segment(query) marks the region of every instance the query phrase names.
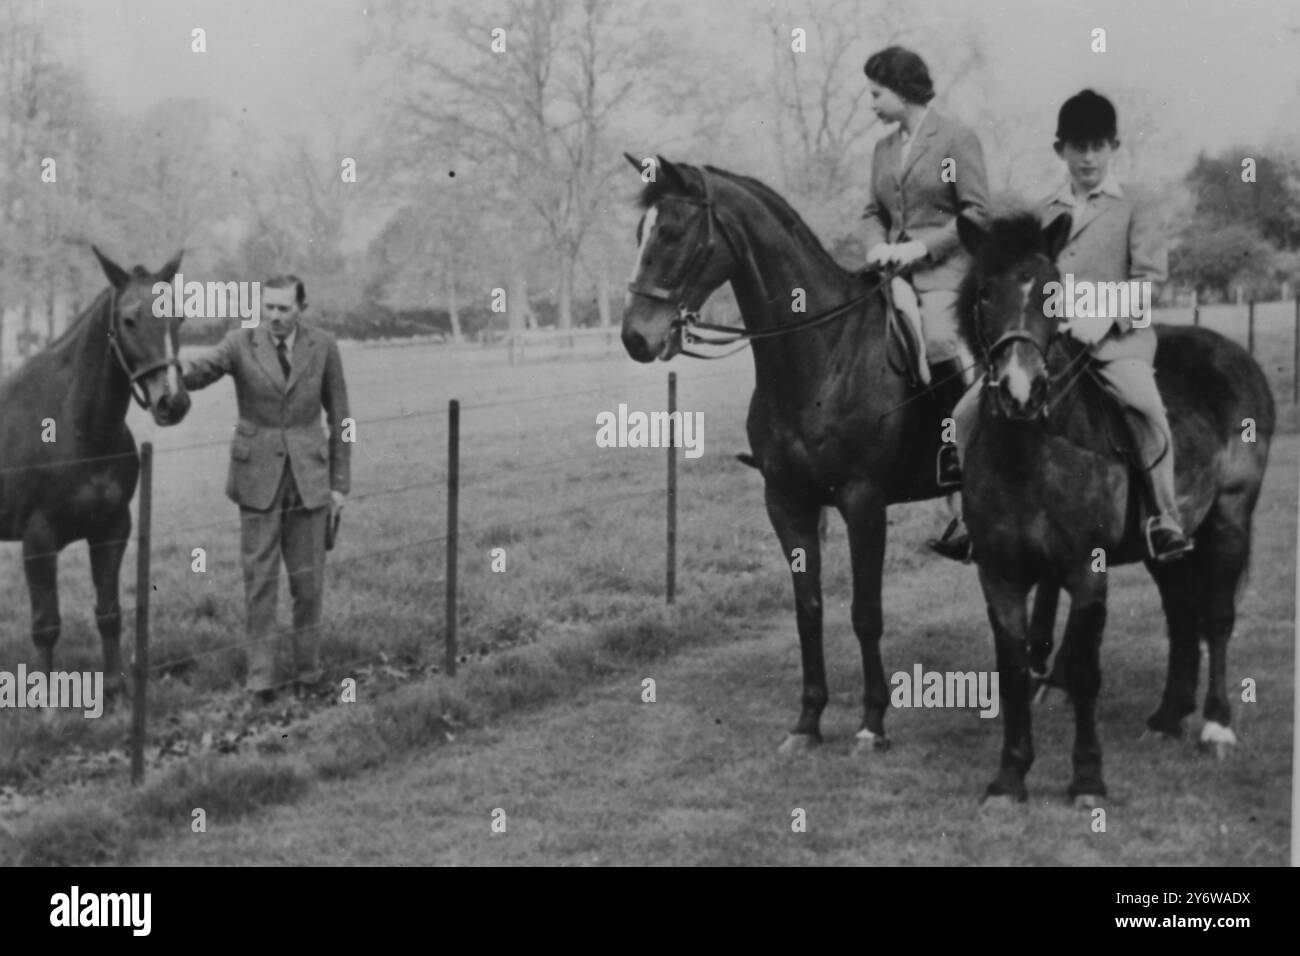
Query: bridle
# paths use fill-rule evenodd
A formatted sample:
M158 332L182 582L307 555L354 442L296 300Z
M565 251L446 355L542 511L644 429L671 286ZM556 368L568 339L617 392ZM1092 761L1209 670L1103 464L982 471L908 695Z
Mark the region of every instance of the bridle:
M1048 354L1054 342L1065 338L1059 327L1053 330L1045 345L1039 343L1035 337L1021 326L1006 330L990 346L984 333L984 324L977 291L977 295L973 304L973 321L978 346L982 352L984 369L984 384L986 388L991 385L991 375L996 357L1006 348L1016 342L1027 342L1038 352L1044 368L1049 368ZM1048 373L1048 396L1044 401L1038 416L1044 419L1049 417L1053 398L1059 401L1069 393L1081 375L1088 370L1089 348L1080 346L1057 373ZM1063 388L1053 388L1063 379L1070 377Z
M164 358L132 370L120 345L118 324L119 318L117 311L117 289L113 286L110 302L110 326L107 333L110 349L121 369L128 379L128 384L132 397L143 410L151 411L151 404L145 391L136 384L140 379L157 371L174 365L179 373L184 369L177 357Z
M706 168L697 169L702 181L703 197L675 194L663 197L659 202L678 202L704 209L705 225L671 283L656 285L635 279L627 284L630 292L673 305L678 313L670 325L670 332L680 334L683 345L699 344L723 346L741 342L737 348L718 355L705 355L681 347L680 354L699 359L719 359L737 353L751 341L777 337L819 326L849 313L863 304L897 273L894 269L881 270L881 278L863 293L847 302L798 322L772 329L752 330L737 326L703 322L698 307L690 308L686 305L686 297L709 263L718 244L719 234L736 261L748 263L767 300L771 301L749 245L735 240L716 208L711 180Z

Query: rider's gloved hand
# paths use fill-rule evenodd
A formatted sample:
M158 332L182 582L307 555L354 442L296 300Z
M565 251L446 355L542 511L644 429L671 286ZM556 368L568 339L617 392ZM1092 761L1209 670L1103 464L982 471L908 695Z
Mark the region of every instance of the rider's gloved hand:
M866 259L866 267L871 268L880 265L884 265L891 261L893 249L894 247L886 243L878 243L867 252Z
M1114 323L1113 318L1106 316L1077 317L1064 326L1065 330L1078 341L1090 346L1100 342L1111 329Z
M929 252L920 240L912 240L894 246L894 261L900 266L907 266L925 257Z

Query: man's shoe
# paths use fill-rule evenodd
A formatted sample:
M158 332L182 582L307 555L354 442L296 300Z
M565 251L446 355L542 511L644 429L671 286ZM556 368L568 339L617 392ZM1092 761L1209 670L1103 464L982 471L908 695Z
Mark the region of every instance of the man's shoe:
M1174 522L1166 520L1162 521L1160 517L1153 517L1147 523L1146 534L1149 552L1153 560L1162 563L1178 559L1194 549L1192 541L1187 538L1180 527Z
M959 486L962 480L962 473L957 446L951 443L945 443L939 449L936 461L936 481L940 488Z
M969 564L974 558L973 542L965 530L961 517L954 517L940 538L931 540L927 543L930 549L947 558Z

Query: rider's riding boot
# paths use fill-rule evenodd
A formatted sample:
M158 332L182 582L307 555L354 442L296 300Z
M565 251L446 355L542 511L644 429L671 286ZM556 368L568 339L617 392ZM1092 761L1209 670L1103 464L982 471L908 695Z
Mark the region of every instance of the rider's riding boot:
M974 558L973 544L960 516L953 518L941 537L937 539L931 539L928 543L929 548L942 556L969 564Z
M1144 469L1143 482L1150 516L1144 524L1143 531L1150 556L1157 562L1166 562L1178 559L1193 549L1193 545L1182 529L1176 504L1172 470L1166 458L1157 461L1156 466ZM1158 488L1158 483L1162 479L1167 487Z
M1182 557L1194 548L1193 542L1186 537L1176 516L1165 513L1148 518L1145 527L1145 536L1151 557L1158 562L1168 562Z
M936 480L938 485L941 489L960 485L962 478L962 474L957 446L953 443L944 443L939 449L936 461L937 475Z

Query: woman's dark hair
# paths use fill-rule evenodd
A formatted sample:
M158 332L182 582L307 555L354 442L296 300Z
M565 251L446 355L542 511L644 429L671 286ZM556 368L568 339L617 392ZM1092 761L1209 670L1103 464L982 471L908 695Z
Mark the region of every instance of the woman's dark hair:
M932 80L926 64L918 54L899 46L891 46L871 55L865 63L864 72L868 79L889 89L905 100L921 105L927 104L935 95Z

